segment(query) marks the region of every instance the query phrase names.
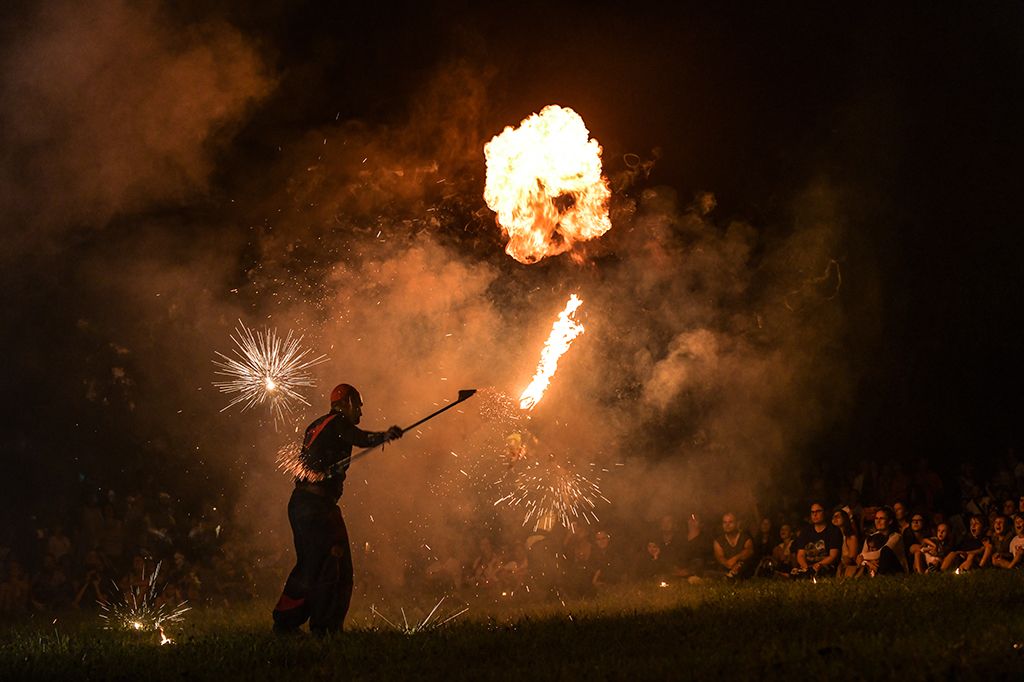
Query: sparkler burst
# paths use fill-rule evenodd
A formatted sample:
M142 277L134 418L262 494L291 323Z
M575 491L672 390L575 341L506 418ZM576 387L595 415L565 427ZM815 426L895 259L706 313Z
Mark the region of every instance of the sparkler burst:
M280 447L277 452L276 463L278 470L291 477L301 478L311 482L321 481L326 478L326 474L312 470L301 459L302 446L296 442L290 442Z
M577 309L582 305L582 301L576 294L572 294L553 326L542 352L535 375L520 397L520 408L527 411L532 410L544 395L557 368L559 359L569 348L571 344L584 330L583 325L574 318Z
M419 622L413 621L411 625L404 608L400 608L402 619L400 624L391 620L373 606L371 606L371 613L399 632L409 635L435 630L441 627L467 612L470 608L464 607L443 618L439 615L439 609L447 597L442 597L426 616Z
M174 606L164 603L158 605L158 591L156 583L161 565L159 562L148 579L145 587L132 586L127 595L122 592L115 582L114 585L119 598L109 602L99 602L101 610L100 616L106 623L105 628L113 630L122 630L132 632L158 632L161 638L160 645L173 643L172 639L165 634L164 624L181 622L184 614L191 609L185 600Z
M324 355L310 357L311 351L301 347L302 335L296 338L290 330L282 340L275 330L253 331L240 322L231 338L235 345L232 351L234 358L215 351L221 359L212 361L218 369L215 373L230 379L213 383L221 392L238 394L222 411L240 403L243 410L267 403L276 424L285 421L286 415L294 411L297 403L311 405L297 390L302 387L311 387L316 384L307 370L328 360Z
M534 460L520 467L506 479L513 489L495 501L494 506L504 504L510 507L524 509L523 527L533 521L533 530L551 530L556 522L570 530L574 529L576 523L582 521L588 524L599 521L596 511L598 501L610 502L601 491L598 479L593 480L572 469L569 463L564 464L556 462L553 456L538 460Z

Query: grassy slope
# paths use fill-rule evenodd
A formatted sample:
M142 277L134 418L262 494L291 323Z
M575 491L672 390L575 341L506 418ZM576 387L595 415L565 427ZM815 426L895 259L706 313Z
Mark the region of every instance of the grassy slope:
M368 628L368 613L354 613L348 634L322 641L307 637L283 640L271 636L266 607L190 612L174 646L162 647L126 634L102 631L93 618L4 630L0 644L0 678L184 679L207 678L283 679L288 677L405 679L418 678L508 679L513 677L579 679L789 678L795 675L847 679L1024 678L1024 574L990 573L962 576L865 580L822 584L753 582L745 584L632 588L589 601L518 608L475 605L469 613L439 631L410 635Z

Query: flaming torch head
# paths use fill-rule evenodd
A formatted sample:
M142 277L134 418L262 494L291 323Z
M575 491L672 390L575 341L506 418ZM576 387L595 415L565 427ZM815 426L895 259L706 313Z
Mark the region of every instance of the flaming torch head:
M508 127L485 146L487 173L484 195L486 203L497 215L497 221L509 238L505 251L519 262L529 264L570 250L576 242L593 239L607 232L611 226L608 210L610 191L607 181L602 175L601 148L597 141L589 138L589 132L580 116L572 109L551 105L523 120L519 128Z
M571 344L584 330L583 325L573 317L578 309L583 302L576 294L572 294L553 326L542 352L535 375L520 397L520 409L531 411L544 395L556 370L559 359L569 348Z

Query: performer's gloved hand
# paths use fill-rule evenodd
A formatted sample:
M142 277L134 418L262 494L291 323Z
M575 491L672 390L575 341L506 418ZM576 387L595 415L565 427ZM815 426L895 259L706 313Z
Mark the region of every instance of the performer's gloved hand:
M388 441L399 439L403 436L403 429L396 425L392 425L386 433Z

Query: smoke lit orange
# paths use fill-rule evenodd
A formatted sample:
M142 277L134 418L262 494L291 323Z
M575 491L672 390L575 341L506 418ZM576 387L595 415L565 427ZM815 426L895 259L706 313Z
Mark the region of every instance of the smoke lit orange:
M487 174L484 195L486 203L497 215L497 221L509 238L505 251L521 263L534 263L545 257L567 252L577 242L593 239L606 233L611 226L608 210L610 191L607 181L602 175L601 148L597 141L591 138L582 118L572 109L551 105L523 120L519 128L508 127L484 146Z
M584 332L584 326L573 317L583 302L576 294L572 294L553 326L548 339L542 351L537 370L529 385L520 396L520 409L531 411L544 395L556 370L559 359L569 348L574 339Z

